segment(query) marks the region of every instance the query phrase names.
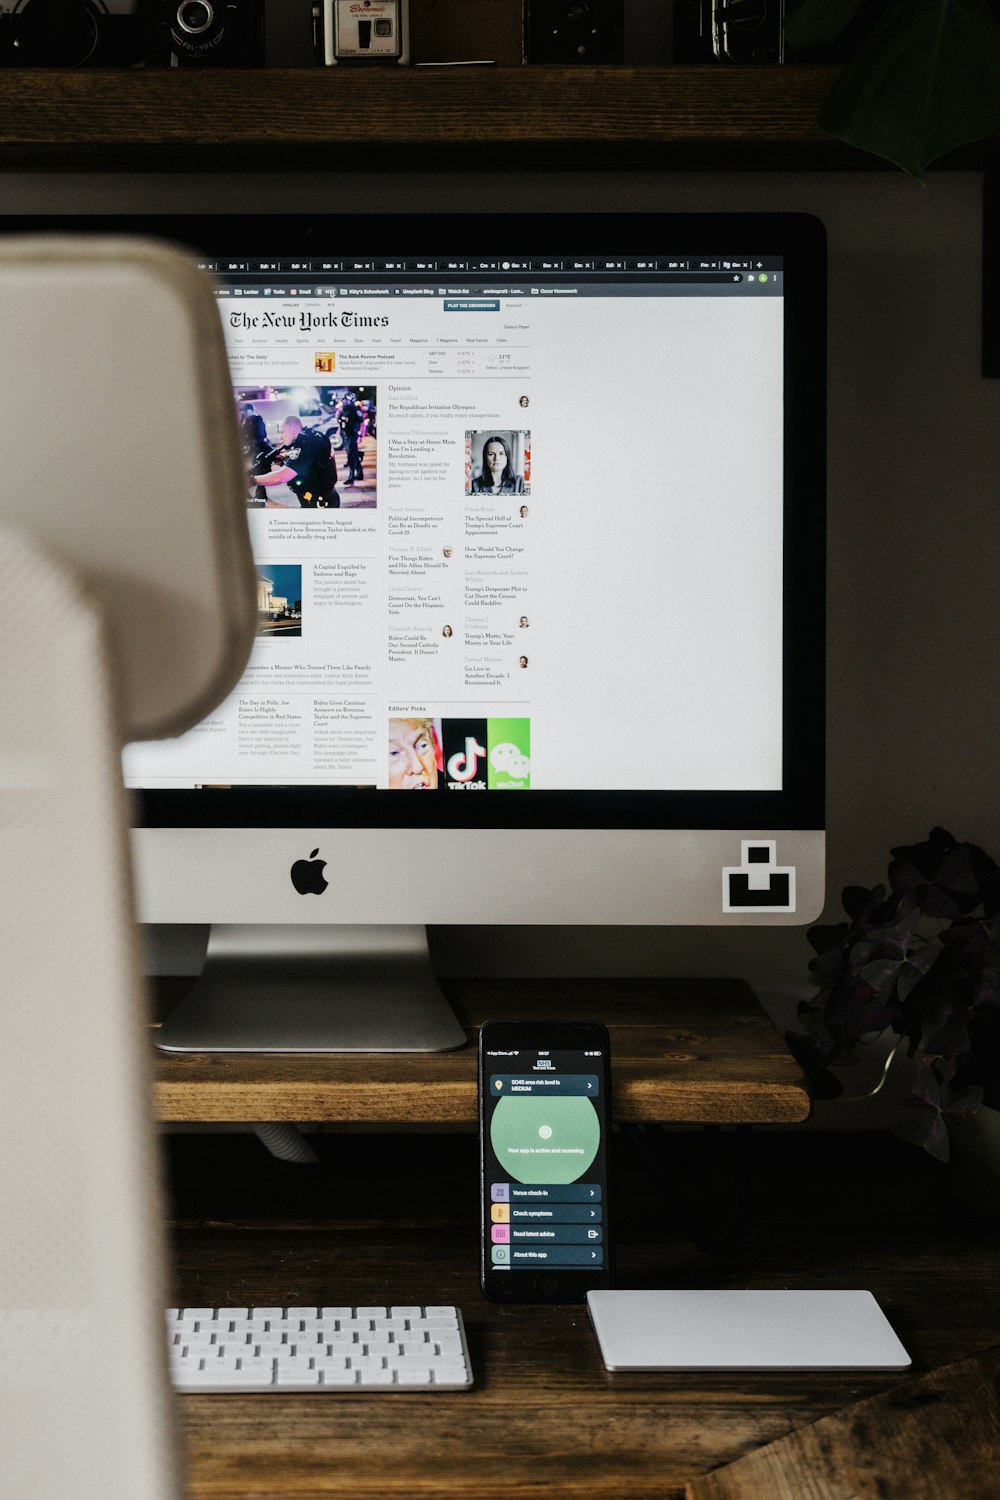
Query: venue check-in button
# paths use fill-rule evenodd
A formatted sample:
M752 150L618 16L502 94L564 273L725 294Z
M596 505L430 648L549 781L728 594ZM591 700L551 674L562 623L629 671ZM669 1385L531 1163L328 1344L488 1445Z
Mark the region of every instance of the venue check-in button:
M509 1201L510 1195L510 1184L506 1183L493 1183L491 1186L491 1200L495 1203L505 1203Z
M562 1185L546 1185L538 1184L524 1185L511 1183L509 1187L509 1193L501 1199L495 1197L494 1201L509 1201L513 1203L596 1203L601 1201L602 1191L600 1184L592 1183L574 1183Z

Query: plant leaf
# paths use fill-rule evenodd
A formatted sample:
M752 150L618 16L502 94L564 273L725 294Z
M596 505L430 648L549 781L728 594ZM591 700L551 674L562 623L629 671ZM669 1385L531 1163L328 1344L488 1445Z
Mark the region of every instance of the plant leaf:
M842 904L851 922L852 927L867 923L869 919L873 918L886 897L886 887L880 884L870 890L861 886L847 886L842 891Z
M945 1162L949 1161L950 1149L947 1129L941 1111L917 1105L915 1111L907 1115L895 1128L893 1133L900 1138L922 1147L935 1159Z
M838 138L896 164L921 181L927 165L950 149L1000 132L1000 23L985 0L896 0L838 79L819 114L819 126Z
M887 998L891 995L902 966L902 961L897 959L882 958L866 964L858 971L858 976L881 998Z
M972 1133L980 1133L982 1128L976 1114L983 1102L984 1092L980 1086L970 1086L958 1092L951 1098L944 1111L949 1121Z
M844 921L835 925L825 924L818 924L808 929L806 935L808 941L817 955L821 956L832 950L840 951L842 945L848 933L848 925Z
M933 1067L933 1060L920 1053L918 1059L911 1091L911 1100L929 1108L939 1109L941 1104L940 1084Z
M926 943L923 948L916 951L909 956L900 969L897 982L897 991L900 1002L905 1002L917 983L926 976L944 949L944 944L937 938Z

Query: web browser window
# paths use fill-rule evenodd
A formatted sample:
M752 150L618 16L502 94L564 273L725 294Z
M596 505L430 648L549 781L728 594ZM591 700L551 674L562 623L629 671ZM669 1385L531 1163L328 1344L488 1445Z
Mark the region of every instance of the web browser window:
M180 739L125 750L126 783L145 788L315 785L446 792L621 789L780 789L782 770L783 270L780 258L750 258L736 244L730 257L466 259L205 261L216 275L247 469L246 506L258 576L258 639L242 682L220 709Z

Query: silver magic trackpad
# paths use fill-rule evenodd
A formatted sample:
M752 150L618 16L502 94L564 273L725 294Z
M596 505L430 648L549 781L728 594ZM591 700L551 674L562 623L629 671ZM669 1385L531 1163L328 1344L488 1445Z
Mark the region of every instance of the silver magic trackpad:
M912 1362L871 1293L863 1290L611 1290L588 1292L588 1309L606 1367L613 1371L639 1370L906 1369Z

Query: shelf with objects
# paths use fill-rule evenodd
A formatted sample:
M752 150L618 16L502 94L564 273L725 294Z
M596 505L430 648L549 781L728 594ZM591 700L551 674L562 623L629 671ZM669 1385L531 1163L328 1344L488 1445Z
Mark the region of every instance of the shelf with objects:
M601 1020L608 1025L611 1041L614 1118L624 1124L687 1122L700 1125L792 1124L808 1117L811 1103L801 1071L749 987L742 982L711 979L547 980L450 980L442 984L471 1041L457 1051L423 1054L368 1053L259 1055L223 1054L157 1055L155 1066L157 1111L162 1120L212 1123L248 1121L379 1122L474 1125L476 1118L476 1037L482 1021L544 1014L552 1019ZM194 981L159 980L154 1009L162 1019Z

